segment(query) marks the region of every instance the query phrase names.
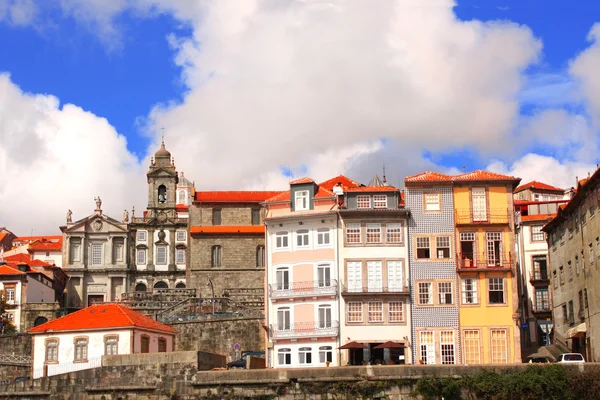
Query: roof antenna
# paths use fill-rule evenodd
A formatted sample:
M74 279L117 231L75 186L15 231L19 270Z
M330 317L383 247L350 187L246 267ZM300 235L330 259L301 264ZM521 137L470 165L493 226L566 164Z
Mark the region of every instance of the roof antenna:
M387 183L386 178L386 174L385 161L383 164L383 183Z

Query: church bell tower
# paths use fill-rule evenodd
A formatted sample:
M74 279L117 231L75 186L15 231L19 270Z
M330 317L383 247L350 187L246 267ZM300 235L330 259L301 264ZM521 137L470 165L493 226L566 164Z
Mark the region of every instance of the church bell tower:
M157 219L162 222L168 219L173 219L177 217L176 206L176 191L178 180L178 175L170 152L165 148L164 139L162 140L161 146L152 159L147 173L148 189L148 217Z

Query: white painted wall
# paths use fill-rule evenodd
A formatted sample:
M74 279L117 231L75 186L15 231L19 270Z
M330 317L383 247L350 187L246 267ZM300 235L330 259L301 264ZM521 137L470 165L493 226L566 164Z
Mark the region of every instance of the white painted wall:
M40 260L57 266L62 268L63 265L62 260L62 250L57 250L45 251L41 250L39 251L33 251L30 253L32 259L36 260ZM46 253L50 254L47 257Z
M319 363L319 347L324 346L331 346L332 350L332 361L329 366L338 366L340 361L338 355L339 355L338 344L334 341L320 342L312 341L314 342L302 343L276 344L271 351L270 357L271 366L274 368L297 368L320 367L326 367L326 363ZM299 348L307 347L311 348L312 360L312 364L299 364ZM291 351L291 365L279 365L279 349L289 348Z
M46 284L35 279L31 276L28 276L25 303L49 303L54 302L55 294L50 281L46 279ZM43 276L42 279L45 279Z

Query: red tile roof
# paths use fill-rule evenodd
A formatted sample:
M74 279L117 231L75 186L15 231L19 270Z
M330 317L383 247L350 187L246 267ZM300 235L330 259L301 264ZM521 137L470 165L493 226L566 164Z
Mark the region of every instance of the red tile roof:
M53 265L49 263L45 262L41 260L34 259L26 263L31 267L53 267Z
M396 188L391 186L364 186L362 187L353 187L345 189L346 192L397 192L400 190Z
M490 172L481 170L476 170L474 171L457 175L453 177L453 181L488 181L492 180L503 181L510 181L521 180L513 176L504 175Z
M28 247L28 251L35 250L61 250L62 248L62 241L58 242L39 241L35 241L31 243L30 243Z
M0 241L2 241L8 234L7 232L0 232Z
M19 254L14 254L9 256L5 256L4 258L7 262L24 263L28 263L31 259L30 255L27 253L17 253Z
M433 182L450 181L452 180L452 176L441 174L431 171L427 171L416 175L406 177L404 182Z
M543 183L535 181L532 181L525 184L521 185L516 188L514 192L516 193L529 189L548 191L559 192L564 192L564 190L560 188L556 187Z
M264 234L265 230L264 225L255 225L251 226L193 226L189 229L191 234L235 234L239 233L246 234Z
M182 204L177 204L176 207L177 211L187 211L189 210L189 206Z
M56 242L57 241L62 241L62 236L58 235L52 235L50 236L22 236L18 237L13 241L21 241L21 242L25 241L30 242L38 240L44 240Z
M552 219L558 214L537 214L535 215L531 215L521 216L521 220L525 222L530 221L543 221Z
M343 175L339 175L335 177L325 181L319 184L318 186L326 189L332 191L334 186L341 182L342 187L347 188L362 186L361 184Z
M156 321L140 313L119 304L101 304L94 305L51 321L45 323L29 330L29 333L40 333L49 332L97 330L104 329L129 328L138 328L165 332L170 333L176 333L177 331L169 326Z
M6 264L0 266L0 275L25 275L25 273L20 271L12 266L8 264Z
M206 202L218 202L241 203L259 203L280 193L280 191L206 191L202 192L196 192L195 197L195 201Z
M314 183L314 180L310 178L306 177L304 177L290 182L291 186L293 184L299 184Z

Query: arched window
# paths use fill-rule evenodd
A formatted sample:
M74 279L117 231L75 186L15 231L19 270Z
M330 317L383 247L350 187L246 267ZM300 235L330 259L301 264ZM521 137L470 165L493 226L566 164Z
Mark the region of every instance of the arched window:
M256 266L259 267L264 267L265 265L265 246L261 245L258 245L256 251Z
M180 282L176 284L176 288L180 289L184 289L186 288L186 284L184 282Z
M178 193L178 199L177 203L180 204L187 204L186 193L186 191L184 190L180 190Z
M158 199L159 203L165 203L166 201L166 186L164 185L160 185L158 188Z
M168 287L167 283L163 281L159 281L154 285L154 289L168 289Z
M145 292L147 291L147 287L146 284L139 282L141 283L136 284L135 289L136 292Z
M217 245L216 245L212 247L211 264L212 267L219 267L221 266L222 254L222 250L221 246Z
M46 317L40 316L36 318L34 322L34 327L35 327L47 322L49 320Z

